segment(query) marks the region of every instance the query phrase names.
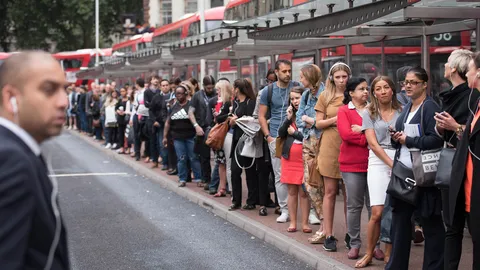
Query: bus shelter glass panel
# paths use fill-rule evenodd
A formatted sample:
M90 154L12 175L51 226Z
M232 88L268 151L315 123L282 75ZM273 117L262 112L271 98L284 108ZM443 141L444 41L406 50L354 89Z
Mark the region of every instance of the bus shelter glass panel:
M256 66L255 68L253 59L242 59L240 60L241 64L241 73L240 78L249 79L252 84L253 88L256 89L255 81L255 77L254 73L256 72Z
M261 57L258 57L257 59L257 63L258 67L256 75L257 75L257 83L258 81L260 87L266 85L266 76L269 69L271 65L271 57L269 56L265 56Z
M327 78L327 74L332 66L336 63L339 62L346 62L345 54L346 50L346 46L341 46L337 47L327 48L321 50L321 65L320 67L322 74L323 79Z
M366 79L369 85L377 76L381 75L381 66L382 46L381 42L372 42L374 43L356 44L351 46L352 56L351 67L352 71L352 75L356 77L360 77Z
M421 37L414 37L410 38L407 38L395 40L388 40L384 42L385 50L385 75L390 77L396 83L397 91L400 89L399 80L397 77L397 70L402 67L407 66L415 67L416 66L421 66Z
M310 64L314 64L315 59L314 55L310 55L312 56L298 57L296 57L292 59L292 80L295 81L299 82L300 80L300 74L301 68L305 65Z

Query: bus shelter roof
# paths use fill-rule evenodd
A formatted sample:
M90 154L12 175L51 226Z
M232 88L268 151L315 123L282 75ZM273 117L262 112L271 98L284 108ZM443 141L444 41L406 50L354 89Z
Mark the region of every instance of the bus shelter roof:
M274 12L267 15L226 25L222 28L210 31L175 42L165 44L175 58L186 58L199 57L213 60L218 59L245 58L253 56L287 53L296 50L311 50L352 44L365 43L409 37L442 33L449 31L461 31L475 29L475 21L466 19L475 19L480 18L480 9L474 7L479 3L458 2L454 0L385 0L381 1L363 0L316 0Z

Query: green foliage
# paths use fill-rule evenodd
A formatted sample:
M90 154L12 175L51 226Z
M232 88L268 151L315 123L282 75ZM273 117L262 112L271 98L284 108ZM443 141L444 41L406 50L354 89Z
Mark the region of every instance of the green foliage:
M17 49L49 49L52 42L56 44L56 51L64 51L85 48L93 48L95 44L95 0L25 0L21 1L11 0L0 0L0 23L0 48L7 51L13 41ZM110 36L116 32L122 31L120 17L123 13L134 13L141 19L142 14L142 0L100 0L100 43L107 46L111 45Z

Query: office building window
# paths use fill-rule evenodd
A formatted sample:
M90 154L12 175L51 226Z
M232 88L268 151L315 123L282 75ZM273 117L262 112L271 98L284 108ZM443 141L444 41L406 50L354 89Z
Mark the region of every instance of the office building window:
M163 25L166 25L172 23L172 0L163 0L162 3L161 7L162 17L162 21Z
M211 8L217 7L224 6L223 0L211 0Z
M190 13L194 13L198 11L197 0L186 0L185 11L186 14Z

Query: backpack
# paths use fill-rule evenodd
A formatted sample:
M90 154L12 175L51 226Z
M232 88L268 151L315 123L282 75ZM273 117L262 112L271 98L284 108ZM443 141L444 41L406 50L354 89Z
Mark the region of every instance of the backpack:
M273 84L277 82L274 82L268 85L267 94L267 102L268 106L266 117L267 120L271 118L271 108L273 92ZM294 81L293 82L293 87L300 86L300 85L298 82ZM288 87L287 89L289 89Z

